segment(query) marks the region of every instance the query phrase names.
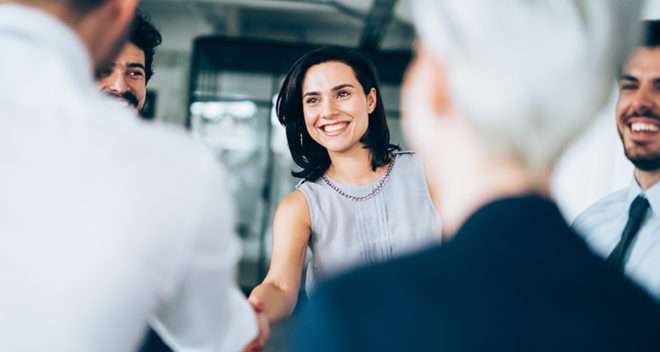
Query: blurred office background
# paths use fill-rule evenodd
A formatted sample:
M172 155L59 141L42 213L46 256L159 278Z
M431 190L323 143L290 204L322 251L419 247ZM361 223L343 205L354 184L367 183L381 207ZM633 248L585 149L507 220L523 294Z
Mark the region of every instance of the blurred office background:
M376 64L382 82L382 92L394 143L406 145L399 127L399 88L404 70L411 57L415 37L406 0L143 0L142 7L163 34L163 45L156 50L155 74L149 85L149 101L145 114L157 123L174 124L186 129L211 149L229 170L227 185L233 193L238 212L236 228L243 241L244 252L239 275L240 286L247 292L262 279L268 264L270 251L270 228L273 212L282 197L292 190L297 181L289 174L295 167L290 159L283 130L273 114L273 103L282 80L291 64L308 49L325 45L338 45L362 49ZM610 191L623 187L631 180L631 167L624 157L615 131L612 101L560 161L560 171L555 178L555 191L569 222L581 210ZM648 18L660 18L660 0L648 2L644 15ZM274 341L266 350L286 350L276 328Z

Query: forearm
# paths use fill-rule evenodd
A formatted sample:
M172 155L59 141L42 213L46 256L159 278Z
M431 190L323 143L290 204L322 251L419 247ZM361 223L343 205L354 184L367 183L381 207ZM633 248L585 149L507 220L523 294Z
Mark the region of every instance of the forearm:
M286 318L293 312L297 299L297 292L287 291L273 283L268 282L264 282L259 285L251 292L249 300L252 302L261 302L264 307L264 313L272 324Z

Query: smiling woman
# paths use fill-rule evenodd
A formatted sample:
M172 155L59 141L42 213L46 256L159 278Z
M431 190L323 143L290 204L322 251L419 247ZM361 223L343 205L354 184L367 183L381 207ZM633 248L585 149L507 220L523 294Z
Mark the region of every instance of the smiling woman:
M435 233L441 226L433 207L421 165L413 153L399 151L399 147L390 143L390 136L375 69L369 60L353 50L330 47L311 51L295 63L284 80L276 104L278 120L285 126L289 148L294 161L302 170L292 173L302 181L279 205L273 222L273 250L270 267L266 279L251 292L250 301L259 310L262 327L289 315L295 306L301 283L307 248L311 249L312 257L307 268L305 287L308 294L317 283L353 267L387 260L439 240L440 236ZM254 345L263 344L267 336L263 335Z
M389 143L390 135L376 74L372 64L364 57L357 52L342 48L328 47L310 52L295 63L282 85L276 105L278 119L286 128L289 147L294 160L303 170L299 172L293 172L294 176L314 181L326 172L331 163L329 151L333 151L332 145L324 145L324 141L318 133L323 125L341 122L355 122L366 129L352 141L353 147L361 143L372 157L370 161L373 169L386 165L390 162L392 154L399 147ZM322 125L310 128L310 123L318 123ZM318 118L325 114L324 118Z

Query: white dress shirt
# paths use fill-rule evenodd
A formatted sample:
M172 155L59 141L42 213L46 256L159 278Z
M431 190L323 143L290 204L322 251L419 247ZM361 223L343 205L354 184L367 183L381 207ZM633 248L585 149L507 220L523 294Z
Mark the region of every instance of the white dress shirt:
M650 206L643 221L640 229L631 245L629 258L625 266L625 272L660 301L660 182L645 191L641 190L634 178L629 187L613 193L600 200L579 215L575 221L574 226L578 233L582 234L593 250L604 257L608 256L619 242L628 217L629 209L633 201L638 195L642 194L648 199Z
M132 351L139 345L149 321L171 347L181 351L237 351L258 333L251 307L235 286L235 265L241 252L234 233L232 209L219 165L205 148L190 140L185 133L143 123L122 106L98 92L94 84L91 59L74 32L54 18L28 7L0 4L0 197L0 351Z

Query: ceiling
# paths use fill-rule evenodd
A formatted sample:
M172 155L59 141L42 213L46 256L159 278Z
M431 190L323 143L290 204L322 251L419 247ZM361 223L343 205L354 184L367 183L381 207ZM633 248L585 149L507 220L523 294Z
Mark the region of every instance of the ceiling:
M188 45L198 35L214 33L232 36L327 44L343 45L367 48L408 48L414 37L414 31L408 21L408 0L234 0L143 0L141 6L152 18L164 35L164 46L174 48Z

